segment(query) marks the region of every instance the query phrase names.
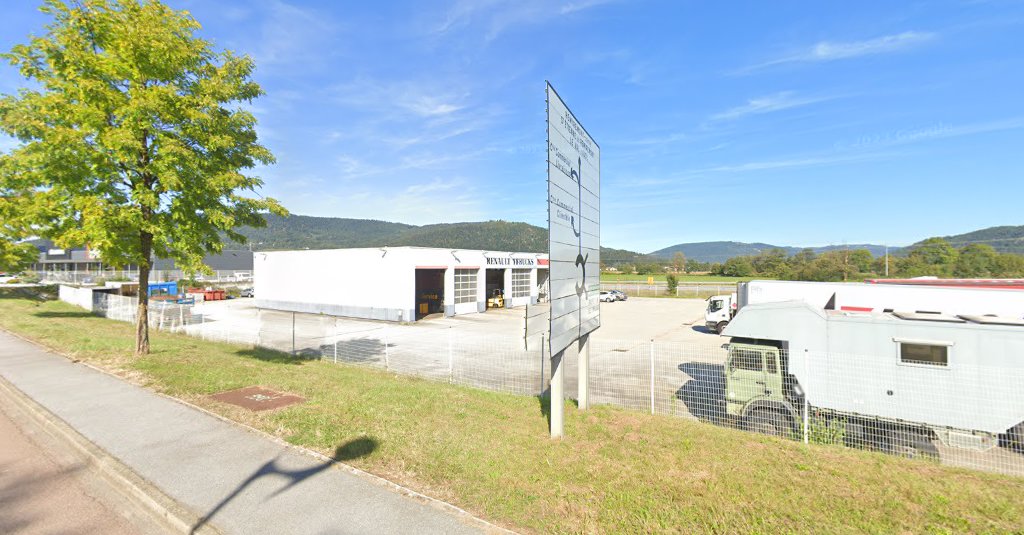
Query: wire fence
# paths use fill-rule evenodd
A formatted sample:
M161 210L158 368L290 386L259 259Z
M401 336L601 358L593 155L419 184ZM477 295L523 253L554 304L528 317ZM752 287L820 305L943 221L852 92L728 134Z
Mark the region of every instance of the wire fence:
M699 420L710 424L770 434L808 443L828 444L881 452L955 466L1024 477L1024 367L975 366L963 361L944 369L926 365L888 365L889 355L806 353L800 357L766 352L752 358L721 345L645 340L609 340L591 337L589 395L591 402L651 413ZM201 338L279 350L301 358L368 367L454 384L521 395L544 396L550 390L550 357L543 343L524 344L522 336L493 336L435 324L392 324L297 313L254 309L250 315L213 316L204 305L153 304L150 319L152 326ZM134 320L135 298L103 295L92 308L97 314L124 321ZM564 357L566 396L577 397L577 355L571 346Z
M83 271L48 270L31 272L43 283L67 284L101 284L105 281L114 281L137 282L139 277L138 270L105 270ZM237 282L252 282L252 270L218 270L208 275L196 274L191 279L200 282L232 283ZM151 270L149 278L150 282L164 282L181 280L189 278L189 275L180 270Z
M601 282L601 291L619 291L629 296L640 297L672 297L705 298L716 295L730 294L736 292L738 286L734 283L679 282L674 291L670 291L668 285L665 281L655 281L651 283L644 281L619 281L615 282Z

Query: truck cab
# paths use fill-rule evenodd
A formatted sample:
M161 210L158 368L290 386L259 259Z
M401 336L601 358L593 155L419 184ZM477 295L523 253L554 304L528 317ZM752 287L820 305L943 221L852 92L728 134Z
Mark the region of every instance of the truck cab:
M705 325L708 330L720 335L724 329L735 314L736 310L737 301L735 293L727 295L718 295L710 297L706 300L708 304L705 313Z
M741 339L729 344L725 373L725 390L726 414L738 421L746 428L767 434L785 436L795 431L801 405L799 389L786 373L787 362L781 344L764 341Z

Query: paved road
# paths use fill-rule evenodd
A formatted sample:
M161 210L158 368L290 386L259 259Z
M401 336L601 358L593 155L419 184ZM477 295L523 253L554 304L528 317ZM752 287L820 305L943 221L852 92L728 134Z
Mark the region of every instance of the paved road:
M4 397L0 396L0 533L29 535L34 534L73 533L88 535L123 535L161 532L163 528L152 521L145 511L140 510L83 462L67 445L49 435L39 424Z
M480 533L488 526L441 503L403 493L371 477L309 456L197 410L53 354L0 331L0 375L86 437L201 518L227 533Z

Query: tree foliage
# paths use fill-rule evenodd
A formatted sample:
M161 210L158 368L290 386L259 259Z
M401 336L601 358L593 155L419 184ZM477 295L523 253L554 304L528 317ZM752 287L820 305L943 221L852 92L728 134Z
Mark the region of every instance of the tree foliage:
M731 276L757 276L788 280L825 281L846 281L880 277L885 273L886 257L875 258L867 249L837 249L818 254L808 249L787 257L784 250L774 249L752 256L733 257L723 264L710 266L713 273ZM893 256L888 259L890 277L951 276L968 278L977 277L1024 277L1024 256L997 252L993 247L983 244L971 244L958 249L939 238L931 238L911 248L905 256Z
M87 244L110 265L139 264L141 287L146 287L152 257L171 258L186 271L205 271L202 256L222 250L222 235L241 243L245 238L234 229L239 225L262 226L264 211L286 213L275 200L245 196L263 184L259 178L242 172L275 161L270 151L258 143L254 116L243 106L263 93L251 77L255 65L249 57L214 51L211 43L194 35L200 25L186 12L175 11L155 0L82 0L71 5L60 0L48 0L41 10L53 18L45 35L33 38L4 56L31 82L30 87L0 98L0 129L22 142L0 160L0 191L29 205L33 231L65 247ZM136 352L148 352L148 301L140 291Z

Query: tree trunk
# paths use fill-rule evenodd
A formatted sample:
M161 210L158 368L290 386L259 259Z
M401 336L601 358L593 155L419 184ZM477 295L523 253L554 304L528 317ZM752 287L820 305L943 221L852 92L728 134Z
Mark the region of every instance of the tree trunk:
M140 235L142 257L138 267L139 271L139 291L136 324L136 348L134 353L138 356L148 354L150 350L148 322L148 292L149 278L151 266L152 234L142 231Z

